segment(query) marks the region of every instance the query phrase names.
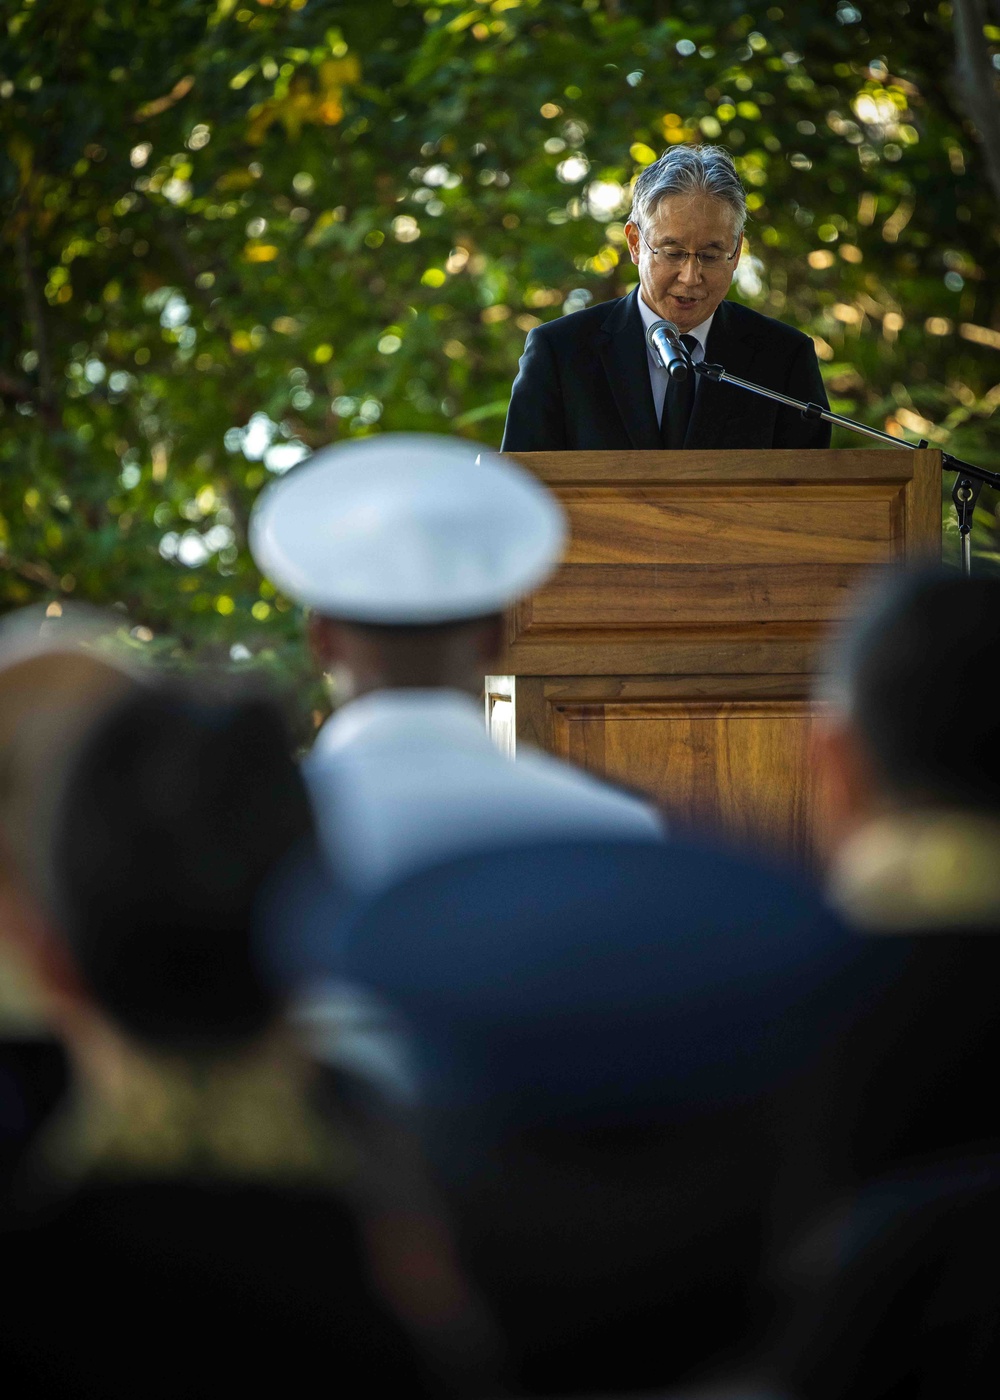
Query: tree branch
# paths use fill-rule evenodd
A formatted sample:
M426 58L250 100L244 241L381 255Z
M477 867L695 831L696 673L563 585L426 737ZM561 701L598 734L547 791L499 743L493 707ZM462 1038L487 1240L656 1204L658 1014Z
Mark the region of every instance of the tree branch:
M25 318L31 332L33 347L38 357L38 376L40 402L48 417L56 417L56 402L53 377L40 295L31 262L31 255L28 237L26 211L22 211L23 217L17 221L15 236L16 255L24 302Z
M45 563L17 559L0 550L0 569L10 572L35 585L55 592L64 593L59 576Z
M955 0L953 9L956 51L954 78L957 103L976 129L990 184L996 199L1000 203L1000 110L996 82L997 78L982 29L990 17L985 0Z

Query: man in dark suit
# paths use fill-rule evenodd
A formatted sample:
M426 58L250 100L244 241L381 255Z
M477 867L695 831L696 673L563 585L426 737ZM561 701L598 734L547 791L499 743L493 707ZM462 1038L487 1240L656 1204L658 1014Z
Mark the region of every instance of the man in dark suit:
M795 1309L785 1335L770 1348L770 1386L804 1400L875 1400L997 1393L1000 1370L1000 1290L992 1245L1000 1227L1000 1135L993 1066L1000 1054L997 988L1000 978L1000 762L994 669L1000 642L1000 579L986 575L968 580L944 569L904 576L873 593L833 653L826 716L817 733L814 766L827 796L830 898L855 928L857 945L878 958L893 949L897 972L866 1004L864 1019L831 1048L836 1070L827 1106L841 1153L863 1188L820 1217L787 1261Z
M504 451L828 447L831 433L827 424L743 389L691 375L680 381L671 380L646 346L645 331L659 319L671 321L682 334L692 359L721 363L729 373L786 395L828 407L812 340L795 329L726 299L742 249L747 200L731 158L723 148L675 146L638 176L626 233L630 255L639 271L639 286L626 296L536 327L529 334L512 392L502 446Z

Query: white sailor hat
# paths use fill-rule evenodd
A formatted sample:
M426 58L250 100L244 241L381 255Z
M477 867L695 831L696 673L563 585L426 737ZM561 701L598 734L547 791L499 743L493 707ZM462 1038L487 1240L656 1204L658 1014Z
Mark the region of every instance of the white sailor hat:
M260 495L250 520L250 551L261 570L286 595L323 613L349 621L409 625L437 623L495 613L541 584L559 563L566 535L565 515L554 497L526 471L490 450L467 440L424 434L386 434L324 448Z

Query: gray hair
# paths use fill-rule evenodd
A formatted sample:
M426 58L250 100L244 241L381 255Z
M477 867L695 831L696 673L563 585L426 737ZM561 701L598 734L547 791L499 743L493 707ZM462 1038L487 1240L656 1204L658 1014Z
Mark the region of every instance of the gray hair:
M635 181L629 220L643 228L662 199L671 195L706 194L721 200L732 209L737 230L742 232L747 216L746 195L730 153L723 147L707 145L687 145L679 144L671 147L652 164L644 168Z

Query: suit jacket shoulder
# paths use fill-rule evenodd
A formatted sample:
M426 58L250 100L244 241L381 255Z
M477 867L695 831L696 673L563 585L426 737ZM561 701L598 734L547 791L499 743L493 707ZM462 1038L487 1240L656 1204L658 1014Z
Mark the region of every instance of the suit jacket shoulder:
M541 324L529 332L512 391L502 446L503 451L526 452L659 446L659 433L649 381L642 327L635 289L629 294Z
M547 341L554 350L575 352L583 344L591 341L595 335L613 335L627 326L633 303L637 301L637 289L624 296L596 304L537 326L529 334L529 338ZM810 336L795 328L733 300L725 299L719 306L712 329L727 336L754 337L797 351L812 343Z
M600 334L607 321L617 314L627 313L629 299L628 295L597 304L541 324L529 332L529 339L539 339L547 342L558 352L575 351L582 345L591 343L595 335Z
M785 323L756 311L736 301L725 300L718 309L724 317L726 333L747 338L752 337L783 348L786 352L799 353L813 346L812 337Z

